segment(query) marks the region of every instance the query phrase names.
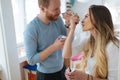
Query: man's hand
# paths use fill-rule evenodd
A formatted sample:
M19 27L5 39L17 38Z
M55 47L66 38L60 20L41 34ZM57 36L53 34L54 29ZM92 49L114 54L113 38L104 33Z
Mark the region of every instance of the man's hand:
M64 43L66 39L67 38L63 38L59 36L55 41L53 44L53 45L55 48L55 50L59 50L59 49L63 48Z
M65 20L65 22L66 26L70 26L70 18L73 14L72 11L68 10L64 13L62 13L63 17Z

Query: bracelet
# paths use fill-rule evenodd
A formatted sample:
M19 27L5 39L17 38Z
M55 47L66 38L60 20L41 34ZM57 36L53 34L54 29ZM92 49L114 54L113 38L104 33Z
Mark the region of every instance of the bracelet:
M93 80L93 76L92 75L88 75L90 76L90 80Z
M69 28L69 25L65 25L66 28Z
M93 76L91 74L91 80L93 80Z

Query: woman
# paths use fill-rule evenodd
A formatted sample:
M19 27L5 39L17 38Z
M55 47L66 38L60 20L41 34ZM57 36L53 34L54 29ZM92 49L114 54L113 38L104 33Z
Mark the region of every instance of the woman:
M85 43L83 43L84 47L82 49L82 53L83 57L81 61L80 68L80 70L76 70L72 72L66 71L65 75L67 79L68 80L107 80L105 79L114 80L119 80L117 79L118 71L118 64L119 48L119 43L118 39L114 36L114 29L111 15L109 11L105 6L101 5L91 5L89 9L87 14L86 14L84 19L82 21L82 27L83 31L90 31L91 34L89 39L88 40L84 40ZM76 29L76 22L78 22L78 18L76 15L72 15L70 19L70 30L67 38L66 39L63 50L63 57L66 58L70 58L72 54L72 43L75 27Z

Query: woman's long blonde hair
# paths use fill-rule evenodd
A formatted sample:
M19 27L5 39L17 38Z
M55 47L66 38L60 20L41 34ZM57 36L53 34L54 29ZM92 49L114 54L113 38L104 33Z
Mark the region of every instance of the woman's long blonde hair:
M114 29L111 15L109 11L105 6L101 5L93 5L91 6L90 6L89 10L91 22L92 22L95 28L96 34L97 34L96 38L95 38L91 35L88 41L84 47L83 46L84 56L82 61L83 65L82 63L82 67L85 71L85 69L87 65L87 61L90 56L92 56L93 53L96 61L94 67L94 71L93 75L96 77L103 79L106 79L108 75L108 63L107 54L106 47L107 49L107 45L111 40L117 47L119 42L118 40L114 35ZM93 20L94 18L94 22Z

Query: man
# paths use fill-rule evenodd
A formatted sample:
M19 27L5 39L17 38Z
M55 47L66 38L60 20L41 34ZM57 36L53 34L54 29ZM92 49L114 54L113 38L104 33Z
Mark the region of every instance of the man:
M26 54L29 64L33 65L37 63L37 80L66 80L64 74L65 68L63 63L64 61L62 57L62 48L64 44L65 40L66 39L62 39L58 37L61 35L65 35L66 37L66 30L62 20L60 16L59 17L60 11L60 0L38 0L39 8L40 8L40 12L37 17L34 18L27 26L24 33L24 40L26 52Z

